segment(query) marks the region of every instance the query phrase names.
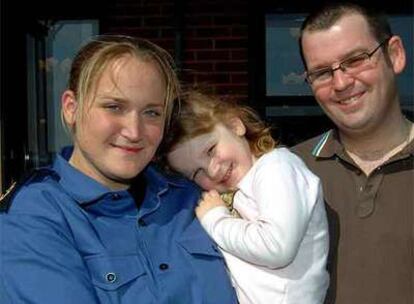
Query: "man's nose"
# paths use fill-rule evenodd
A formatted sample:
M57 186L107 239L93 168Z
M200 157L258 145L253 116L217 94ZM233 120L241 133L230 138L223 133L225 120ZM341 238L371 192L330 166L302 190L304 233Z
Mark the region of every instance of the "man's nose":
M353 77L344 71L344 69L340 66L338 66L338 67L332 70L332 84L335 90L340 91L342 91L346 89L353 81Z

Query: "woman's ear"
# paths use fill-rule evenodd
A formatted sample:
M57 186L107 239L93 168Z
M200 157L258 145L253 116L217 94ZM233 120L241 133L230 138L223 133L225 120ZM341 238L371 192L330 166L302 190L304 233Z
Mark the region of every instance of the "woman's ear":
M233 119L232 117L228 123L228 124L233 132L238 136L244 136L246 133L246 128L244 124L240 118L238 117L234 117Z
M76 115L78 104L73 91L71 90L67 90L62 94L61 101L62 107L63 117L65 121L69 126L73 128L75 126L76 120L77 115Z
M406 63L406 56L405 51L402 40L399 36L393 36L389 39L388 46L388 53L392 66L393 70L395 74L399 74L404 70Z

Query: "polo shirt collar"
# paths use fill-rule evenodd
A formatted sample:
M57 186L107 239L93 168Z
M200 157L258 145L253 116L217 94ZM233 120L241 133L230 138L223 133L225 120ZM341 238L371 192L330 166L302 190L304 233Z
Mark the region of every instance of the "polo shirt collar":
M414 139L412 139L408 144L401 152L401 154L405 156L410 156L408 155L414 156Z
M337 155L342 157L345 153L344 147L342 145L339 140L339 135L336 129L332 129L321 135L320 139L312 149L312 155L316 158L324 159L325 158L331 158ZM410 156L414 156L414 140L410 140L412 141L399 153L390 159L399 158L397 159L404 158Z
M331 158L335 156L335 155L339 155L343 153L343 148L340 142L339 141L339 137L337 132L335 129L331 129L322 135L319 140L313 148L312 151L312 155L317 158Z

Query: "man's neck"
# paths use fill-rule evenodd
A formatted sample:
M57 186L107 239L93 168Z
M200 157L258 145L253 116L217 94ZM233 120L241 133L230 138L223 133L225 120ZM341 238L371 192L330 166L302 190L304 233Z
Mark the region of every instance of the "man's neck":
M362 157L364 155L370 158L386 153L406 140L411 126L411 123L401 114L391 121L384 121L379 126L373 127L363 131L351 131L339 130L340 140L347 151L351 151L356 154Z
M347 152L350 156L368 176L373 170L387 161L387 160L400 151L407 145L410 140L410 134L413 124L401 115L392 122L383 122L380 127L377 128L364 133L352 133L339 131L341 141Z

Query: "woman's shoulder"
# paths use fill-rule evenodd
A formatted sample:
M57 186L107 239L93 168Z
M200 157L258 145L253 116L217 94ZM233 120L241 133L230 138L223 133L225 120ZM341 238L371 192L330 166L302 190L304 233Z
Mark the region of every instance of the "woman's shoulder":
M45 168L35 169L26 174L17 182L13 183L11 187L3 194L0 200L0 212L6 213L13 212L19 212L30 213L40 209L44 206L45 202L56 202L59 195L60 197L63 191L59 185L58 180L59 178L53 170L46 166Z
M198 186L193 182L187 178L180 174L172 171L166 171L161 168L156 164L151 164L146 170L146 174L147 178L149 178L154 182L161 183L165 183L171 186L178 188L183 188L187 189L198 190Z
M147 168L145 173L147 180L153 185L150 187L159 193L164 193L164 199L169 201L170 203L174 202L182 208L186 205L190 205L192 206L198 201L201 191L200 187L190 180L177 173L171 172L167 172L163 170L156 166L152 166Z

